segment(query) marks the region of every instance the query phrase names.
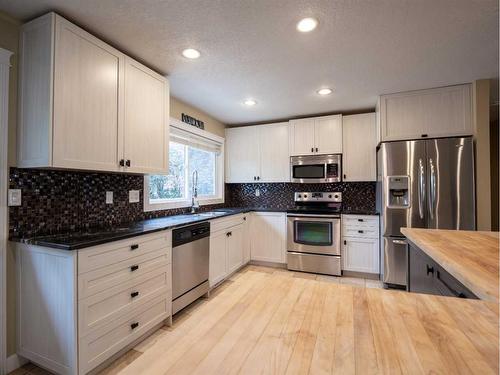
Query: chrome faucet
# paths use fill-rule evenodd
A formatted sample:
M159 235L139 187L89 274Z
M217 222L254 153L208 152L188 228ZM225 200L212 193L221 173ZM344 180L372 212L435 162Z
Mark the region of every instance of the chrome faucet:
M197 209L199 209L199 203L197 199L198 195L198 174L197 170L195 170L192 175L192 196L191 213L196 213Z

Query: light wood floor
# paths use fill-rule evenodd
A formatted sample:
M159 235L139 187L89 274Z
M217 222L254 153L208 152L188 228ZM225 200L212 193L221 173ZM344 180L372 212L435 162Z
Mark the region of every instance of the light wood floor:
M103 371L102 375L121 374L129 375L148 374L332 374L412 373L419 374L498 374L498 305L476 301L411 294L363 287L377 285L364 282L361 286L345 285L350 279L331 278L249 265L215 290L209 299L200 299L174 317L173 327L163 327Z

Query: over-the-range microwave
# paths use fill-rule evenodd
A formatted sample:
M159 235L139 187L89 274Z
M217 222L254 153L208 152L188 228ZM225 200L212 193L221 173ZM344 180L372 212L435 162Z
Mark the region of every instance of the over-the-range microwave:
M291 165L291 182L298 183L324 183L341 182L341 154L330 154L328 155L296 156L292 156L290 159Z

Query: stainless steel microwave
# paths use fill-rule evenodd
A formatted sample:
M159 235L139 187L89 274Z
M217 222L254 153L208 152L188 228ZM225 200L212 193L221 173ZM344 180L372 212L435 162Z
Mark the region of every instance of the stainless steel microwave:
M291 165L291 182L298 183L322 183L341 182L341 154L331 154L329 155L295 156L290 157Z

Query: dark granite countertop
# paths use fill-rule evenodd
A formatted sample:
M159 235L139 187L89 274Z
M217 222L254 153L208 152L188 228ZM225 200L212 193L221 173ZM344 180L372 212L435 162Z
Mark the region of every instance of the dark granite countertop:
M107 228L99 228L80 231L68 232L54 235L38 236L28 238L18 237L10 237L11 241L47 247L64 250L76 250L142 235L179 227L199 222L211 220L242 213L254 211L281 212L286 212L288 208L252 207L244 208L224 208L208 212L204 212L196 214L186 214L169 216L141 221ZM343 213L349 214L363 214L372 215L377 213L346 210Z

